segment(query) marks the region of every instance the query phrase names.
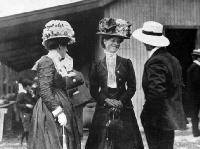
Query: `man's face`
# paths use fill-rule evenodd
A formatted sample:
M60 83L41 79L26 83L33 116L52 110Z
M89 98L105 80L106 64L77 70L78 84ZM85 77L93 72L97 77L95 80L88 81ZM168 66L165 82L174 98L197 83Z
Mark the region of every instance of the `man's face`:
M144 47L145 46L147 51L150 51L155 48L154 46L150 45L144 43Z
M27 85L24 89L28 92L30 93L32 89L30 85Z

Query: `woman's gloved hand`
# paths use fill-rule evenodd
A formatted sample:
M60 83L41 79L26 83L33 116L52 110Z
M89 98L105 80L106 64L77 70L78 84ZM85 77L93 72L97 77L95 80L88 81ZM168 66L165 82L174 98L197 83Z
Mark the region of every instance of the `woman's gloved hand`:
M123 106L122 102L115 99L112 99L106 98L105 101L109 107L110 106L117 108L122 108Z
M67 120L66 116L63 112L59 114L58 117L58 122L59 122L61 126L65 126L67 124Z
M30 104L26 104L26 107L32 109L33 107L34 106Z

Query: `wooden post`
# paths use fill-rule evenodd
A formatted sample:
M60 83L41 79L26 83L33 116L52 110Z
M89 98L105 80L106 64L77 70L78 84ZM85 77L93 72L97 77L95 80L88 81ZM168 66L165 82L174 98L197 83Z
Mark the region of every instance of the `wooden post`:
M3 130L4 120L4 116L7 112L7 108L0 108L0 143L2 141L3 135Z
M197 31L196 39L195 48L198 49L200 48L200 27Z
M13 112L12 114L13 109L13 105L9 105L11 106L6 107L7 111L5 115L4 113L4 123L7 125L4 126L4 130L8 131L12 130L12 116Z

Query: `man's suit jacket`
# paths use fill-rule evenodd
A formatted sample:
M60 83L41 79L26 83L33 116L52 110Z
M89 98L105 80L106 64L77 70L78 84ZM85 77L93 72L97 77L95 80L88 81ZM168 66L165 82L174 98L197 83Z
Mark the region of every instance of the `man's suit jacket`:
M130 59L126 59L119 56L117 56L116 62L116 66L115 70L117 86L117 100L121 100L125 108L132 108L132 103L131 99L135 93L136 89L136 83L135 74L132 63ZM92 96L97 102L97 106L103 106L106 98L111 98L108 91L107 81L108 71L107 72L106 58L103 59L98 61L94 63L91 69L90 78L90 91Z
M154 52L154 53L145 64L144 68L142 84L145 96L145 102L141 116L142 124L149 125L165 130L186 129L186 123L184 115L184 112L182 104L182 88L183 84L182 79L182 72L181 67L178 60L173 56L167 52L166 48L161 48Z

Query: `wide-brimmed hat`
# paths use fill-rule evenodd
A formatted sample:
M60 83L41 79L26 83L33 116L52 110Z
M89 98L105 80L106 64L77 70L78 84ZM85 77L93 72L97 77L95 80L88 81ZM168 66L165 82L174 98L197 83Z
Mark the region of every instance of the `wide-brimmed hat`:
M117 36L125 39L129 39L131 35L131 29L130 31L131 24L127 21L121 19L111 18L103 18L103 19L99 21L99 31L96 33L100 35L113 36Z
M146 44L147 44L158 47L165 47L169 45L170 43L168 39L169 38L166 38L163 34L163 25L157 22L152 21L148 21L144 23L142 28L140 28L136 30L132 33L132 36L138 40Z
M195 55L200 56L200 49L194 49L192 53L192 55Z
M70 24L66 21L56 20L52 20L50 21L46 24L44 30L43 28L42 40L43 38L42 44L44 45L47 40L55 38L68 38L69 40L68 44L71 44L75 42L74 34L75 34L73 29Z

